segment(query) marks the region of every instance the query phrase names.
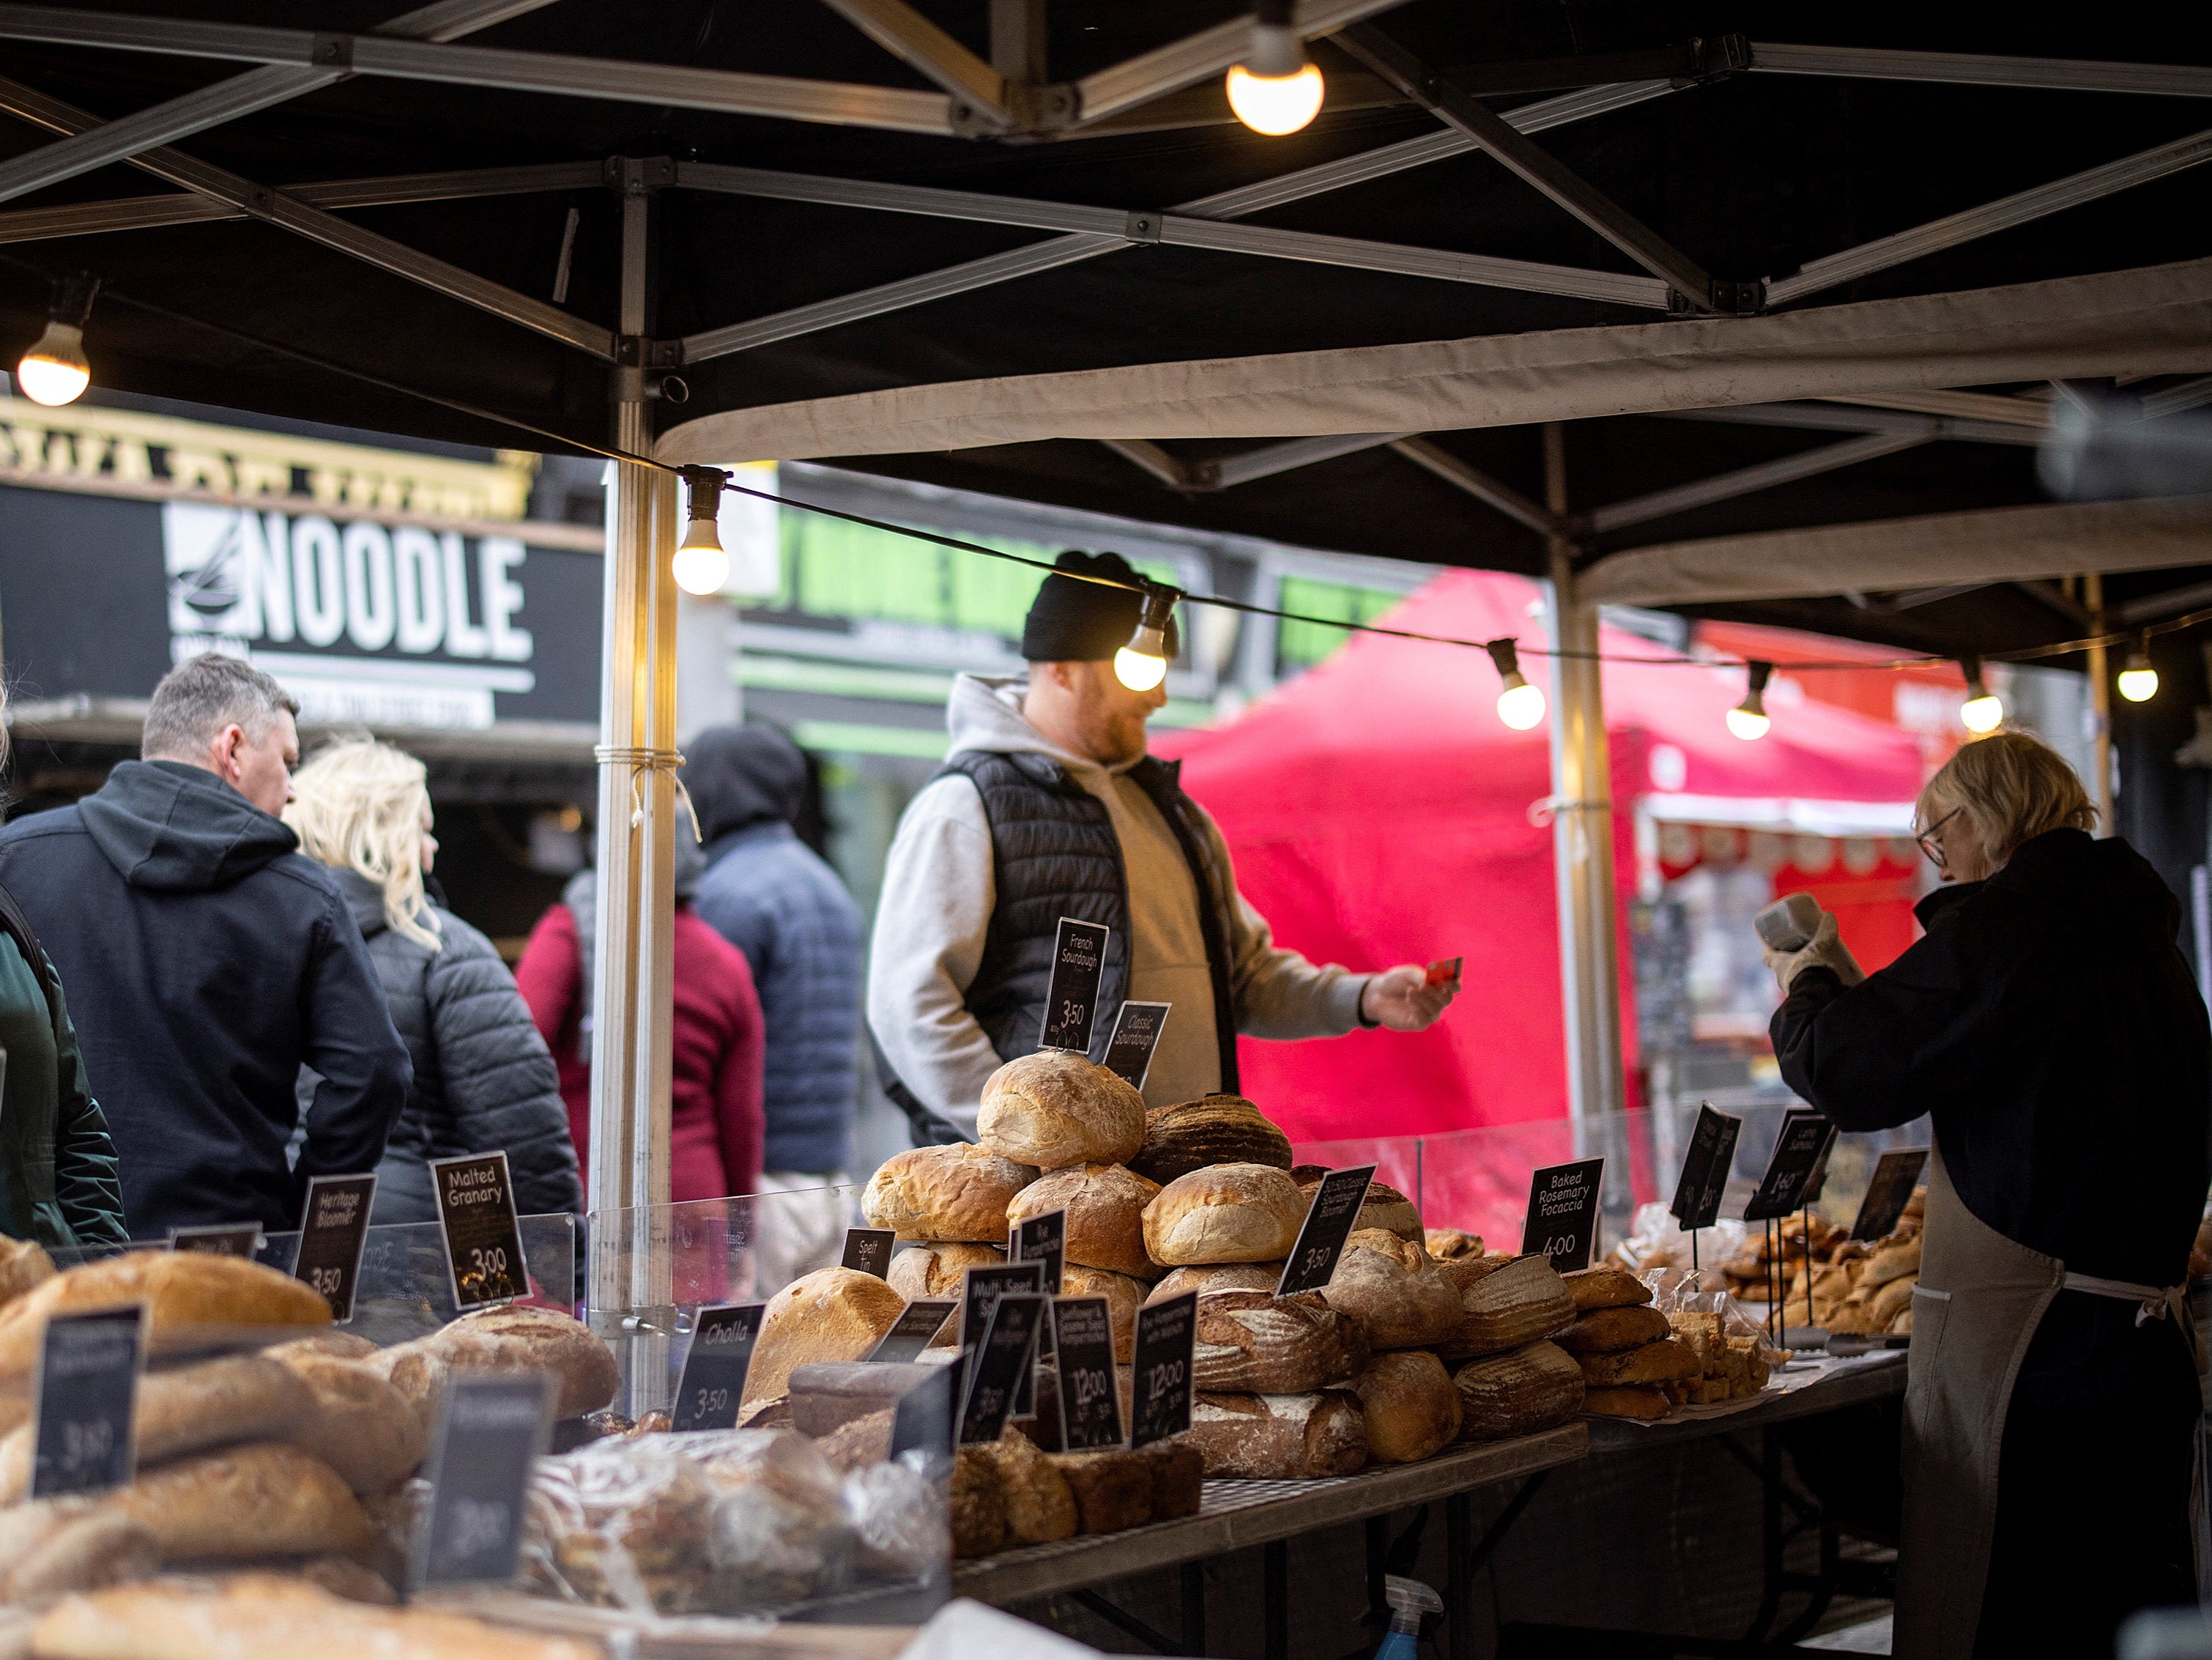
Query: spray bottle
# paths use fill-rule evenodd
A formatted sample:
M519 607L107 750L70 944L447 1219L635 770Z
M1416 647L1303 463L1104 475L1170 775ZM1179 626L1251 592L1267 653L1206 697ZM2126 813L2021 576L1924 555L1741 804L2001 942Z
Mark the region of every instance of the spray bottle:
M1390 1574L1385 1578L1385 1596L1391 1610L1390 1628L1375 1654L1374 1660L1415 1660L1423 1615L1442 1612L1443 1604L1437 1592L1420 1581Z

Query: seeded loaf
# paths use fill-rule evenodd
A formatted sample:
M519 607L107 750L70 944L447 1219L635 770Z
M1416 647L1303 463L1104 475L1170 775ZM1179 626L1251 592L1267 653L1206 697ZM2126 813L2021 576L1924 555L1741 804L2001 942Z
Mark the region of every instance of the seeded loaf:
M1294 1244L1307 1209L1306 1201L1287 1174L1267 1165L1240 1164L1211 1167L1188 1174L1166 1185L1145 1207L1141 1217L1146 1250L1152 1261L1166 1268L1196 1264L1273 1262L1285 1258Z
M982 1447L962 1446L956 1449L949 1489L948 1517L956 1559L966 1560L991 1555L1004 1547L1008 1536L1006 1497L995 1459Z
M1163 1186L1191 1171L1218 1164L1256 1164L1289 1171L1292 1161L1289 1139L1250 1102L1237 1095L1216 1093L1196 1100L1151 1109L1146 1114L1146 1137L1142 1147L1129 1161L1130 1168Z
M1142 1218L1145 1207L1162 1191L1158 1184L1121 1165L1093 1163L1048 1171L1012 1198L1006 1207L1005 1222L1009 1229L1030 1218L1065 1211L1065 1261L1148 1280L1162 1273L1146 1252Z
M835 1267L808 1274L776 1293L765 1306L745 1383L744 1401L749 1403L786 1394L791 1372L806 1362L865 1359L903 1312L907 1300L884 1280L857 1270Z
M984 1150L1015 1162L1047 1170L1088 1163L1122 1164L1139 1152L1145 1140L1145 1108L1142 1096L1124 1079L1076 1053L1040 1049L1003 1064L983 1085L977 1122L977 1140Z
M1207 1479L1306 1480L1353 1474L1365 1466L1368 1457L1364 1414L1358 1396L1347 1390L1328 1389L1293 1395L1199 1393L1194 1399L1191 1426L1185 1438L1201 1453Z
M119 1307L141 1301L148 1306L147 1340L149 1354L159 1355L196 1346L222 1329L328 1326L331 1310L321 1296L290 1276L245 1259L212 1253L136 1250L91 1262L47 1279L0 1308L0 1375L27 1372L36 1365L46 1319L52 1315Z
M1429 1258L1423 1247L1382 1228L1363 1228L1352 1232L1322 1297L1331 1308L1358 1319L1375 1350L1415 1348L1448 1341L1465 1318L1460 1294Z
M1533 1433L1565 1421L1581 1409L1586 1387L1581 1367L1571 1356L1549 1341L1539 1341L1507 1352L1466 1362L1451 1373L1462 1408L1460 1438L1467 1441L1490 1441Z
M553 1375L558 1385L553 1414L559 1419L575 1417L609 1406L620 1385L619 1372L609 1346L580 1322L556 1310L513 1304L466 1313L428 1336L416 1341L433 1351L453 1371L538 1371Z
M1534 1255L1514 1258L1468 1286L1462 1294L1463 1316L1458 1329L1439 1349L1447 1359L1463 1359L1514 1348L1565 1329L1577 1315L1571 1293L1546 1257Z
M1672 1329L1667 1316L1650 1305L1626 1304L1594 1309L1579 1315L1572 1324L1553 1339L1563 1348L1577 1354L1619 1351L1637 1347L1669 1337Z
M1401 1350L1375 1355L1349 1385L1362 1404L1364 1433L1371 1462L1405 1463L1427 1458L1451 1442L1459 1432L1462 1412L1458 1393L1440 1359L1424 1350Z
M1109 1449L1098 1451L1045 1455L1047 1462L1064 1481L1073 1499L1080 1533L1086 1535L1116 1532L1146 1524L1152 1520L1152 1468L1141 1453Z
M979 1448L994 1464L1004 1498L1011 1542L1016 1546L1055 1541L1075 1535L1079 1521L1076 1499L1065 1475L1030 1439L1010 1424L1004 1428L999 1441Z
M1003 1158L973 1144L963 1142L910 1149L894 1154L876 1170L863 1194L862 1212L870 1226L890 1229L901 1239L977 1242L1002 1245L1006 1237L1006 1209L1018 1192L1037 1177L1036 1167Z

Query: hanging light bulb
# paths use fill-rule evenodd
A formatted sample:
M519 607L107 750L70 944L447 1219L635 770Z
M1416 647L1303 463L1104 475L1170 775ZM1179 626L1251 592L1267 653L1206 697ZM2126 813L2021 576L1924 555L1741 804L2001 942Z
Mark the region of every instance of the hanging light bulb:
M1170 653L1166 633L1172 623L1173 608L1181 591L1168 586L1147 583L1141 617L1127 644L1119 649L1113 662L1116 677L1124 686L1135 691L1149 691L1160 685L1165 678Z
M714 467L688 466L679 469L688 498L686 530L672 561L672 575L680 589L702 598L720 593L727 581L731 562L720 540L718 524L719 496L728 475Z
M1233 113L1249 129L1267 136L1284 136L1305 127L1320 110L1325 89L1321 71L1307 58L1291 22L1291 0L1261 0L1255 11L1252 48L1244 61L1229 68L1224 86Z
M27 398L45 406L62 406L74 401L88 387L91 369L83 348L83 331L101 281L90 272L77 272L54 281L47 327L16 363L15 381Z
M2159 685L2159 676L2148 656L2148 634L2146 630L2129 656L2117 679L2117 687L2122 696L2132 702L2146 702L2156 695Z
M1981 660L1976 655L1960 660L1968 695L1959 713L1963 725L1978 737L1996 731L2005 719L2002 701L1988 690L1983 678Z
M1486 642L1486 647L1499 674L1503 684L1496 702L1498 717L1506 727L1520 732L1532 729L1542 721L1547 708L1543 690L1528 682L1518 666L1516 641L1509 637Z
M1740 740L1754 741L1766 736L1771 723L1764 706L1763 696L1774 666L1769 662L1753 660L1747 664L1747 690L1742 701L1726 713L1726 723L1730 733Z

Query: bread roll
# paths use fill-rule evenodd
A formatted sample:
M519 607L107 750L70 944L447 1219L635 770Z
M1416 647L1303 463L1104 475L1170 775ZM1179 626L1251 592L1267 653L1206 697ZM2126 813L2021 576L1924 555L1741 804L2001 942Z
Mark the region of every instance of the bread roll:
M1021 1432L1008 1424L998 1442L978 1449L993 1461L999 1476L1012 1543L1017 1546L1054 1541L1075 1535L1079 1526L1078 1504L1068 1481L1054 1462Z
M1362 1405L1365 1436L1370 1461L1380 1463L1404 1463L1425 1459L1451 1442L1459 1432L1462 1412L1459 1396L1449 1375L1434 1354L1420 1350L1401 1350L1376 1355L1350 1384Z
M47 1316L144 1303L148 1308L148 1348L150 1354L169 1353L195 1345L221 1329L328 1326L331 1310L319 1294L290 1276L245 1259L212 1253L136 1250L91 1262L48 1279L0 1308L0 1374L27 1372L36 1365Z
M1652 1296L1650 1289L1628 1270L1612 1265L1601 1265L1561 1275L1579 1311L1650 1303Z
M1487 1441L1531 1434L1565 1421L1580 1410L1587 1386L1580 1366L1571 1355L1551 1342L1540 1341L1513 1350L1470 1361L1453 1371L1453 1380L1462 1404L1461 1439Z
M964 1302L964 1275L967 1268L1000 1266L1006 1262L1006 1251L1000 1247L971 1243L944 1242L910 1247L895 1253L886 1276L887 1283L909 1301L952 1299L957 1306ZM932 1347L957 1347L965 1309L957 1306L933 1341Z
M1151 1289L1144 1299L1146 1307L1163 1303L1186 1293L1231 1290L1261 1291L1272 1294L1280 1281L1285 1264L1279 1262L1248 1264L1220 1264L1174 1268Z
M609 1346L581 1323L558 1310L520 1304L468 1312L418 1342L430 1347L451 1371L529 1371L551 1374L559 1383L554 1414L559 1420L574 1417L609 1406L620 1385L619 1372Z
M1587 1389L1581 1410L1586 1414L1652 1420L1666 1418L1673 1408L1664 1391L1654 1386L1599 1386Z
M1357 1318L1376 1351L1418 1347L1449 1340L1465 1317L1460 1295L1430 1260L1424 1248L1382 1228L1357 1230L1350 1236L1330 1281L1321 1294L1331 1308Z
M37 1242L0 1236L0 1305L25 1294L56 1274L54 1265L44 1249Z
M1038 1174L1034 1167L1002 1158L973 1144L963 1143L912 1148L892 1155L872 1176L861 1201L864 1217L872 1227L892 1229L902 1239L1005 1243L1006 1205Z
M1667 1316L1647 1305L1626 1304L1593 1309L1578 1316L1573 1323L1554 1339L1561 1347L1577 1354L1617 1351L1632 1348L1668 1338L1672 1329Z
M1184 1438L1201 1454L1207 1479L1308 1480L1354 1474L1367 1463L1364 1417L1357 1395L1333 1389L1297 1395L1198 1394L1194 1400L1191 1426Z
M1313 1307L1303 1298L1277 1298L1264 1292L1218 1292L1201 1295L1197 1302L1193 1358L1194 1389L1216 1392L1290 1395L1311 1391L1338 1377L1344 1356L1333 1310Z
M1142 1220L1145 1207L1161 1190L1158 1185L1121 1165L1089 1163L1049 1171L1014 1196L1005 1212L1007 1228L1057 1210L1065 1212L1065 1261L1147 1280L1158 1277L1162 1270L1147 1256Z
M745 1383L744 1399L747 1403L785 1394L790 1373L798 1366L812 1361L864 1360L902 1313L907 1300L882 1278L839 1267L817 1270L787 1286L767 1303Z
M295 1447L264 1441L183 1460L141 1475L131 1485L107 1494L102 1505L136 1520L154 1534L167 1560L358 1553L374 1542L378 1530L343 1481L327 1466Z
M1196 1100L1151 1109L1146 1114L1146 1137L1141 1149L1129 1161L1131 1169L1163 1185L1194 1171L1214 1164L1249 1163L1290 1170L1292 1152L1287 1137L1249 1101L1235 1095L1216 1093Z
M1480 1236L1473 1236L1455 1229L1425 1229L1424 1242L1431 1257L1440 1262L1463 1258L1481 1258L1484 1255L1484 1242Z
M1462 1297L1463 1316L1458 1329L1443 1349L1447 1358L1465 1358L1514 1348L1564 1329L1576 1316L1572 1296L1547 1259L1539 1255L1515 1258L1466 1287Z
M1685 1345L1670 1338L1620 1352L1585 1353L1577 1357L1588 1384L1593 1388L1658 1383L1695 1377L1702 1371L1696 1355Z
M1152 1519L1152 1468L1149 1461L1139 1451L1110 1450L1049 1455L1047 1462L1064 1480L1073 1498L1079 1520L1079 1531L1085 1535L1115 1532L1147 1524Z
M1154 1262L1168 1267L1194 1264L1273 1262L1285 1258L1296 1242L1308 1205L1285 1172L1256 1164L1213 1166L1182 1176L1166 1186L1142 1211L1143 1230L1147 1253Z
M387 1380L368 1366L331 1354L298 1353L289 1358L289 1365L313 1395L312 1409L283 1437L329 1466L357 1493L380 1493L413 1473L427 1452L426 1426L410 1402Z
M1145 1140L1145 1105L1140 1093L1120 1076L1072 1051L1040 1050L1003 1064L984 1085L977 1121L977 1140L984 1149L1008 1159L1048 1170L1088 1163L1121 1164L1138 1153Z
M1063 1295L1086 1297L1103 1296L1108 1301L1116 1364L1128 1364L1133 1360L1136 1316L1148 1289L1142 1281L1111 1271L1072 1264L1063 1268Z
M1870 1299L1870 1311L1878 1330L1887 1330L1899 1314L1910 1310L1917 1281L1917 1274L1911 1276L1891 1280L1879 1288Z

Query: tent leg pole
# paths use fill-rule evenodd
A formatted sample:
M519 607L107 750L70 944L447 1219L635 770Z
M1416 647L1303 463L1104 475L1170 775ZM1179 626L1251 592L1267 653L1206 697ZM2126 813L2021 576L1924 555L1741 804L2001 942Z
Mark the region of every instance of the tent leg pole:
M2106 837L2118 834L2112 794L2111 695L2112 684L2106 647L2100 643L2091 646L2087 653L2091 714L2092 797L2099 811L2098 834ZM2089 617L2089 632L2094 635L2103 635L2107 626L2101 574L2092 572L2084 576L2083 597Z
M587 1199L592 1215L587 1287L593 1327L614 1345L628 1380L629 1410L637 1414L664 1402L672 1283L668 1237L673 829L678 611L671 567L678 508L672 474L653 468L617 462L609 497L599 799L591 1119ZM653 198L638 163L623 162L621 333L642 338L652 326ZM650 454L653 437L641 374L633 369L618 387L613 424L614 447L629 454Z
M1613 836L1608 751L1598 662L1598 606L1578 598L1571 541L1556 533L1548 541L1553 708L1551 745L1554 842L1570 1113L1577 1122L1623 1107ZM1543 430L1547 508L1559 523L1567 512L1563 425L1552 422ZM1577 1157L1593 1152L1577 1134Z

